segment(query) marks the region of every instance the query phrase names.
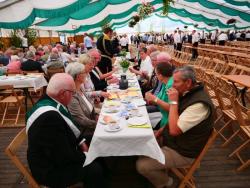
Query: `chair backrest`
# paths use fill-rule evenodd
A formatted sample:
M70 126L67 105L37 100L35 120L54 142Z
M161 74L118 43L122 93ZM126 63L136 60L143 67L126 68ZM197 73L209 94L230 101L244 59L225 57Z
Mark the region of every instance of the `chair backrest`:
M240 101L240 99L236 99L233 104L233 109L237 120L240 126L246 126L250 125L249 123L250 121L250 109L246 108L248 107L243 106L243 105Z
M19 104L21 104L21 103L20 99L19 99L17 94L15 90L14 89L13 85L2 85L1 87L0 85L0 90L10 90L11 91L10 95L14 96Z
M37 70L33 70L35 71L23 71L23 74L26 75L29 73L39 73L39 71Z
M210 147L210 145L211 147L216 138L218 133L217 132L213 127L213 130L206 144L199 155L193 162L191 166L189 168L187 172L181 182L179 186L179 188L184 188L186 184L190 184L187 182L191 179L194 172L199 166L201 161L207 152Z
M24 127L12 141L5 150L5 152L10 159L14 164L17 167L27 180L29 184L32 188L40 188L39 184L38 184L32 176L28 169L25 166L18 157L17 154L17 152L20 147L27 138L26 131L26 130Z

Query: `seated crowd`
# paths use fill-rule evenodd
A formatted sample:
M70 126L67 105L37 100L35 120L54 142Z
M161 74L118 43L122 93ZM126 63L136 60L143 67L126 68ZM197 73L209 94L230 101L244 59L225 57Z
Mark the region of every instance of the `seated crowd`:
M46 95L39 100L26 115L28 142L28 163L35 180L40 184L52 187L65 187L82 181L86 187L106 187L104 165L98 159L87 166L83 167L87 151L95 130L102 102L111 95L106 90L108 85L120 81L112 74L117 71L116 67L107 72L103 70L103 57L102 52L90 47L76 58L65 51L59 43L53 48L49 46L40 46L36 49L30 48L24 56L11 54L8 66L8 71L15 72L35 70L46 73L45 65L47 69L65 68L65 73L58 73L51 77L46 91ZM197 82L194 71L191 67L184 67L176 69L171 62L171 58L168 53L158 51L153 44L146 47L143 43L139 47L140 58L134 61L139 63L128 70L136 74L147 104L147 110L149 114L157 112L162 115L153 130L166 159L165 165L161 164L155 160L147 157L139 157L136 164L137 171L147 178L155 187L160 188L172 185L173 179L166 173L168 168L190 165L199 154L206 143L212 131L213 125L213 105L202 84ZM98 66L102 61L101 68Z

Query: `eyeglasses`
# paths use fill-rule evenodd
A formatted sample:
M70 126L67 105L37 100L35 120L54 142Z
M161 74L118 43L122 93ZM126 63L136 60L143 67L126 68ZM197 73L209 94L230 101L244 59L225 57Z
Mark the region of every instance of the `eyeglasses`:
M77 91L73 90L64 89L64 91L67 91L72 93L73 94L77 93L75 92Z

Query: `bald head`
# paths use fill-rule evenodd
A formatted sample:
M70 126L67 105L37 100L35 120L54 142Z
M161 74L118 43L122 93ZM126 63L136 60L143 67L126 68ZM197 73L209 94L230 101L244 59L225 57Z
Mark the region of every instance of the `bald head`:
M157 62L170 62L171 61L171 57L168 53L164 52L160 52L157 56Z
M54 75L53 75L49 82L46 92L48 96L55 99L61 103L65 105L68 105L70 101L72 96L71 96L67 95L66 97L66 93L64 96L65 91L70 92L71 90L71 95L73 94L72 93L75 89L75 84L73 79L69 74L65 73L58 73Z

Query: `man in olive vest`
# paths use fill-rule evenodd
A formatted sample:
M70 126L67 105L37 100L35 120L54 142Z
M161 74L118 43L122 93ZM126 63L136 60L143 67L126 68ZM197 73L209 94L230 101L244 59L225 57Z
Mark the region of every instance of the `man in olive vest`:
M170 187L173 183L173 179L167 175L167 168L178 167L183 167L191 164L197 156L198 156L205 145L212 131L214 121L213 116L214 108L212 103L202 84L196 82L194 70L190 67L186 66L175 70L173 76L174 81L173 88L170 88L167 92L170 101L169 104L169 125L167 125L163 137L164 141L164 145L161 149L165 156L165 165L164 165L153 159L146 157L140 157L137 162L137 171L144 176L157 188Z
M73 184L80 182L84 182L84 187L98 188L105 187L102 169L100 165L94 162L84 168L83 166L86 157L84 153L80 148L79 145L86 151L86 145L82 144L83 140L80 131L72 120L72 117L66 107L69 103L75 90L75 84L71 76L65 73L58 73L51 78L47 88L46 95L36 103L30 111L26 115L26 130L28 137L28 142L27 159L32 175L39 184L55 188L65 188Z

